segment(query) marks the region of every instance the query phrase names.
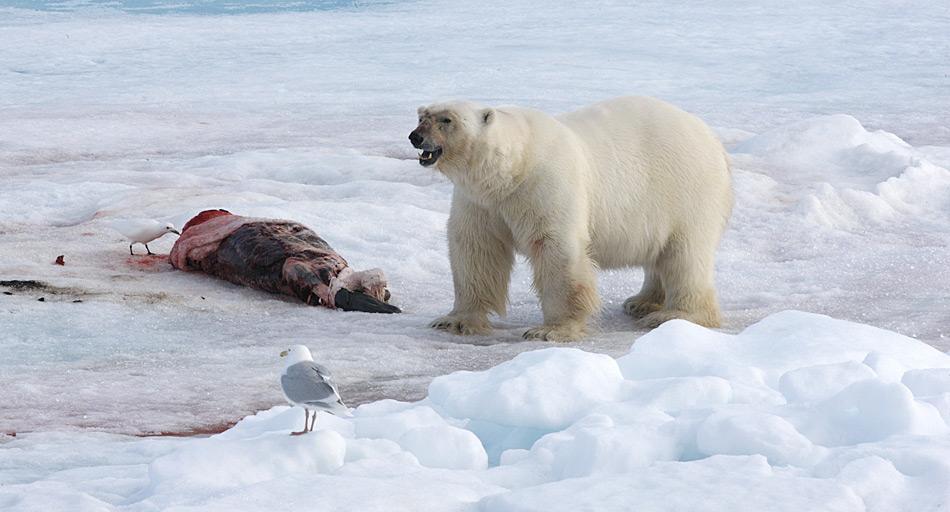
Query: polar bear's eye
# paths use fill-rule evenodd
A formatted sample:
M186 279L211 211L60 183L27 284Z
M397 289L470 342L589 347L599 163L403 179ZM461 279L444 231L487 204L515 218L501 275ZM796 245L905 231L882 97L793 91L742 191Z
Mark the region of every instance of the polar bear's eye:
M441 123L447 124L451 123L451 119L449 118L443 118L439 119L440 124Z

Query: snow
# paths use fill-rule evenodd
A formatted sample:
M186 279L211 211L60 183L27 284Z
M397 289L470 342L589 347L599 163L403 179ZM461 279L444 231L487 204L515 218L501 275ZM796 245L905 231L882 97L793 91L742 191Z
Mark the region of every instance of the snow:
M616 395L623 378L615 361L608 356L590 353L575 349L544 349L520 354L511 360L485 372L458 372L451 375L434 379L429 387L429 398L435 406L451 415L491 422L502 422L514 426L545 428L565 427L587 412L593 404L611 401Z
M450 426L436 426L412 429L399 438L399 445L406 451L413 454L421 465L428 467L454 469L485 469L488 464L488 456L478 437L470 431Z
M347 419L319 413L313 434L289 436L302 422L302 410L280 405L247 417L220 435L185 438L140 438L87 432L22 434L0 445L0 503L14 510L202 510L313 509L491 511L629 510L632 504L643 510L777 510L908 511L940 509L950 501L950 431L947 400L938 406L924 399L937 395L949 396L950 355L896 333L813 314L792 311L774 314L735 335L719 333L677 319L637 339L628 353L617 359L572 348L550 348L528 352L481 372L459 371L433 380L427 397L414 403L385 400L362 405ZM902 374L909 387L865 365L869 353L892 358L907 368ZM789 378L795 382L795 398L782 399ZM854 381L843 386L828 375L846 375ZM493 460L487 454L500 444L507 447ZM468 389L447 400L446 389ZM529 428L538 434L533 439L519 434ZM650 366L651 373L640 372L640 363ZM606 370L608 379L591 375ZM493 394L498 404L485 402Z
M656 2L538 5L528 2L166 2L159 0L40 2L17 0L0 7L0 280L40 280L35 286L0 286L0 341L0 507L15 510L257 510L261 509L456 510L646 510L929 510L950 503L950 355L950 141L946 57L950 49L943 1L838 3ZM519 261L512 279L509 315L493 319L494 335L460 338L428 329L427 322L449 310L452 298L445 232L451 186L418 163L407 139L418 105L447 97L522 104L560 113L603 98L632 93L662 97L701 116L714 127L731 153L737 206L717 258L717 282L726 325L715 332L677 321L649 333L635 330L619 307L643 280L640 270L600 272L603 310L589 339L559 347L521 340L521 332L542 320L527 265ZM205 208L226 208L243 215L291 218L314 228L357 269L384 268L401 315L383 316L326 311L171 268L163 257L129 256L127 242L109 226L118 219L151 218L178 225ZM280 349L303 342L334 373L346 403L359 406L350 420L320 415L315 433L295 439L286 435L302 426L302 411L285 407L276 383ZM173 236L149 244L155 253L168 253Z
M753 155L758 158L781 162L784 168L793 172L798 178L817 182L816 190L802 200L800 212L813 222L827 227L852 230L868 224L881 226L902 214L920 217L947 216L950 208L945 199L950 189L950 172L923 159L904 141L892 134L881 130L869 132L853 117L839 114L814 118L780 127L749 139L734 147L735 153ZM829 172L836 177L836 187L824 180Z
M911 370L903 374L901 382L919 396L926 396L937 395L950 392L950 369L927 369L925 370Z
M495 335L460 339L426 328L428 321L446 312L452 300L445 235L451 185L417 163L407 139L417 105L439 98L465 96L490 103L517 102L557 112L610 96L634 92L661 96L697 113L716 127L733 154L736 209L718 256L718 283L727 332L736 332L769 314L788 309L813 311L891 329L948 350L950 233L950 153L944 120L926 114L948 99L943 89L926 87L942 64L943 27L922 2L893 11L889 4L866 6L731 7L735 16L722 16L723 6L613 5L598 13L574 4L539 13L525 4L451 6L451 15L436 2L357 5L299 4L300 10L223 15L205 4L136 2L120 10L65 5L40 12L2 7L2 41L31 41L0 52L0 153L4 187L0 192L0 274L5 279L36 279L50 286L0 296L1 386L11 391L0 405L0 432L82 428L134 434L218 429L282 400L267 377L274 351L304 341L339 377L341 391L353 405L385 398L419 400L432 378L458 369L481 370L546 344L521 341L521 333L541 320L527 265L516 265L508 318L494 318ZM358 269L382 267L390 278L394 302L406 312L392 319L317 310L201 276L173 271L161 258L130 258L120 236L108 227L116 219L146 217L180 225L198 211L219 206L244 215L290 218L311 226ZM590 339L571 346L619 357L637 334L619 305L640 287L640 270L601 272L604 308ZM457 34L420 62L415 27L419 11ZM811 38L835 19L835 50L816 60ZM861 66L861 54L894 55L889 81L874 80L878 66ZM447 70L438 67L448 54L466 55L466 66ZM865 87L838 89L839 72ZM173 236L149 244L158 253L169 251ZM913 26L913 31L879 30L883 14L894 27ZM209 366L225 377L212 382L201 377ZM530 31L519 30L517 20L536 16ZM572 19L569 36L559 35L565 19ZM637 29L612 30L604 19ZM65 266L49 265L61 253ZM733 69L710 76L708 69Z
M864 380L876 376L875 371L869 366L866 359L865 362L850 361L845 363L825 364L807 367L787 372L779 378L779 390L789 402L812 402L832 396L852 383Z

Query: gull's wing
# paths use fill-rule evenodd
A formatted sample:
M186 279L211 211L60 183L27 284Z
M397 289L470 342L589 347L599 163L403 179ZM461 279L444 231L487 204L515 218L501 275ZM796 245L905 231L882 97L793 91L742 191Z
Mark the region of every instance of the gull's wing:
M289 400L296 403L314 406L323 406L327 408L332 408L334 403L338 402L342 405L336 389L326 369L312 361L305 361L293 365L288 368L285 374L281 376L281 385L284 393Z
M149 219L136 218L132 219L116 219L110 222L108 225L129 239L142 237L146 233L155 230L159 224L155 219Z

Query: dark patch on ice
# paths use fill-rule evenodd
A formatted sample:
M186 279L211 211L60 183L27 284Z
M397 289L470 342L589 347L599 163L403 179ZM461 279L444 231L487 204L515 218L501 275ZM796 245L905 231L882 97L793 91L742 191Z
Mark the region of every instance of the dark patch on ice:
M13 291L3 291L3 295L15 295L14 291L31 294L35 294L40 296L36 299L39 302L47 302L47 295L60 296L64 296L67 300L71 298L73 302L83 302L79 297L86 297L99 294L92 293L78 288L70 287L61 287L52 285L43 281L31 280L0 280L0 287L6 287Z
M42 281L32 280L0 280L0 287L6 287L18 292L41 292L54 295L88 295L88 292L80 289L69 287L59 287Z
M0 280L0 286L11 288L15 290L29 290L44 289L49 286L47 284L40 281L32 280Z
M0 287L10 288L14 292L4 291L3 295L13 295L17 292L31 293L38 297L37 301L44 302L48 301L46 295L61 296L66 300L70 300L74 303L82 303L84 298L108 295L104 292L95 292L73 287L59 287L42 281L32 280L5 280L0 282ZM172 301L173 297L165 292L143 292L141 293L120 293L122 300L132 299L139 300L147 304L153 304Z
M170 295L164 292L147 292L140 294L125 294L125 298L138 298L142 300L147 304L155 304L161 302L169 301Z

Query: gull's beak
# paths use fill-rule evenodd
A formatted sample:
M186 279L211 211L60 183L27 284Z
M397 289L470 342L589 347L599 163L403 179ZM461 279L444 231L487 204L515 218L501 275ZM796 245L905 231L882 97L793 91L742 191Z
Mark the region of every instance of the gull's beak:
M180 236L182 234L177 230L173 230L175 229L171 230L171 232L175 234Z
M288 354L288 350L283 350L285 351L280 352L280 357L286 357Z

